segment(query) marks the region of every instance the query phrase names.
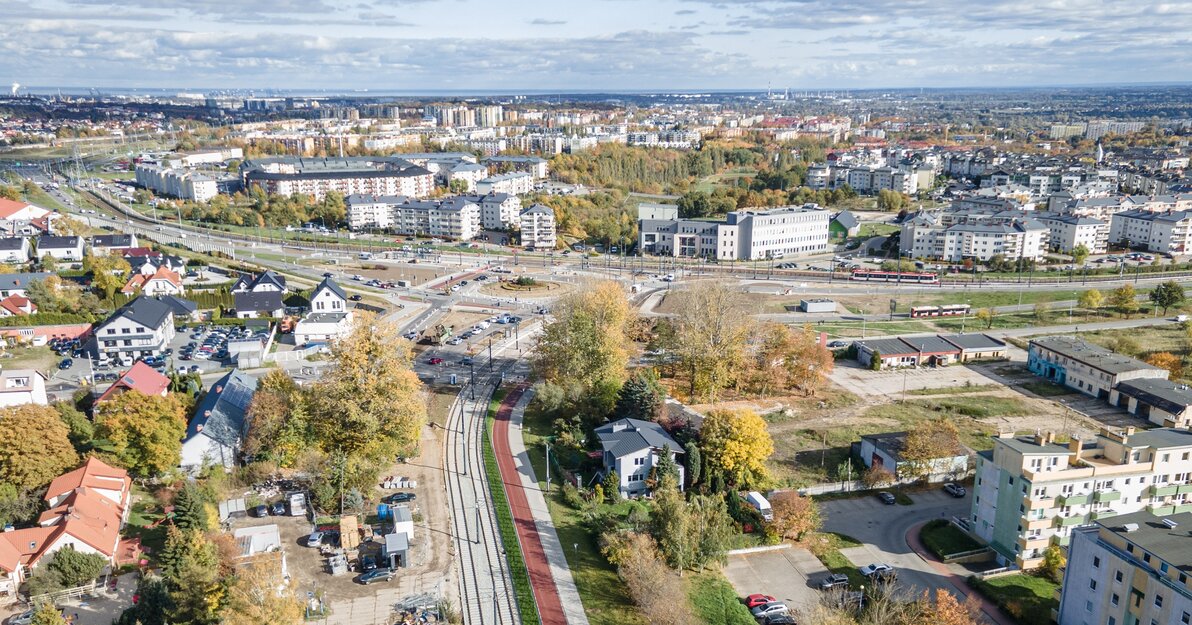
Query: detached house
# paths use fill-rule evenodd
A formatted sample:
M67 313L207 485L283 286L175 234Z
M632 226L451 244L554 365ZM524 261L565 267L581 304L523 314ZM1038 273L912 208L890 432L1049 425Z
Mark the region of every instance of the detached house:
M134 272L126 284L122 289L122 293L129 294L140 292L145 295L155 296L160 295L179 295L183 293L184 289L181 277L175 272L165 266L161 266L151 275Z
M170 306L151 297L141 296L112 313L108 318L96 327L94 334L97 345L96 351L101 362L111 359L130 364L143 356L155 356L160 354L175 336L174 315Z
M84 256L84 243L82 237L76 236L57 236L45 235L38 238L36 242L36 253L39 258L49 256L57 260L72 261L81 261Z
M48 398L46 390L46 378L41 372L31 369L9 369L0 371L0 407L14 406L27 404L48 405Z
M11 263L24 263L30 260L32 256L32 250L28 238L24 237L5 237L0 239L0 262Z
M46 272L33 272L29 273L0 274L0 297L7 297L11 295L18 295L24 297L29 284L34 281L43 280L54 274Z
M168 393L170 381L168 377L143 362L137 361L129 370L125 372L102 393L96 400L96 404L111 400L127 391L135 391L144 395L165 397Z
M120 548L120 531L126 521L130 508L131 481L126 471L111 466L91 456L80 468L58 477L49 486L44 498L48 509L41 514L35 526L0 533L0 595L13 595L46 556L68 546L80 552L100 554L113 566L117 564Z
M181 466L183 470L194 473L206 465L220 465L229 470L234 467L241 454L241 446L249 425L247 411L257 386L257 381L236 368L211 386L190 422L182 445Z
M0 198L0 231L9 235L30 235L51 231L51 220L57 216L46 209L31 204Z
M248 274L241 274L231 288L231 293L242 293L251 292L256 293L269 292L286 293L288 290L285 277L269 270L255 276Z
M659 462L659 455L664 447L668 447L679 473L679 487L684 485L685 468L678 462L678 456L684 453L683 448L657 423L626 418L597 427L595 432L601 443L604 475L615 470L620 480L620 494L626 496L642 494L647 491L646 481L652 468Z
M100 256L115 253L123 254L124 252L138 247L138 242L135 234L112 234L110 235L97 235L92 237L91 242L91 251L93 255Z
M294 332L295 345L300 345L312 342L331 341L345 336L351 331L352 315L345 292L337 283L329 278L325 278L314 290L310 299L310 310L298 323Z
M33 314L37 312L37 305L27 298L19 295L10 295L0 300L0 318L15 316L21 316Z

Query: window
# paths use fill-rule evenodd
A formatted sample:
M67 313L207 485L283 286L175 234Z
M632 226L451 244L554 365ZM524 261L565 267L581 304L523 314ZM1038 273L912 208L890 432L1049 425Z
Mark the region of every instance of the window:
M1123 581L1123 573L1120 571L1116 571L1114 575L1115 582L1119 583Z
M1093 559L1093 568L1099 568L1100 566L1100 558L1096 555Z
M1096 590L1097 586L1097 582L1095 579L1091 579L1089 585L1090 590Z
M1116 594L1112 594L1111 599L1111 605L1116 606L1118 606L1120 600L1119 595L1115 593Z
M1159 608L1163 607L1163 599L1162 595L1156 595L1154 602L1154 607Z
M1181 618L1181 623L1185 625L1192 623L1192 615L1188 612L1183 612Z

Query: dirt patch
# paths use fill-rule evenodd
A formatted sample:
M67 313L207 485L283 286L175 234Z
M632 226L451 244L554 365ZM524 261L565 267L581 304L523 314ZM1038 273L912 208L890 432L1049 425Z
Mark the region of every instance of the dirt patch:
M790 312L798 306L800 300L799 296L759 293L753 293L742 291L737 294L737 299L744 308L755 313L769 313L773 314ZM675 290L664 294L652 311L659 314L675 314L681 311L681 297L673 297L683 291Z
M320 273L330 271L341 271L351 273L357 273L367 278L390 282L396 282L400 280L406 280L417 286L433 279L451 273L446 269L402 262L382 262L370 261L364 264L320 265L315 267Z

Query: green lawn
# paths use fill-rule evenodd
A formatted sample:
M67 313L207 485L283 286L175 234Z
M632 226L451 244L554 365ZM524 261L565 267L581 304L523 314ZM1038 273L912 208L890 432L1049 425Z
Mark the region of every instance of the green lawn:
M863 336L869 338L886 335L928 333L935 331L934 327L927 322L902 320L890 321L871 321L865 322L848 320L850 321L828 322L818 323L811 326L814 330L826 332L831 337L843 337L858 338Z
M900 227L896 225L888 223L878 223L870 222L861 224L859 230L859 238L867 238L875 236L885 236L899 231Z
M164 516L155 498L146 490L142 487L134 484L132 490L133 503L125 526L122 532L123 537L140 537L142 546L152 561L164 546L167 522L157 524Z
M689 600L697 618L707 625L755 625L756 622L732 586L719 571L706 571L701 573L688 575L686 579Z
M908 395L924 396L945 395L950 395L985 392L1002 388L1000 385L992 384L987 384L975 385L969 384L969 385L934 388L915 389L907 392Z
M616 572L600 552L596 539L584 525L580 512L559 501L557 496L549 496L547 500L553 523L562 545L585 612L591 625L645 625L645 621L632 602ZM542 442L551 432L550 420L531 408L526 411L522 432L531 464L540 483L544 486L545 466L545 452ZM559 486L555 480L555 490Z
M482 442L486 472L499 530L514 587L521 622L528 625L540 622L528 573L514 524L511 511L504 488L491 439L494 420L501 401L507 392L503 389L498 389L491 400L486 419Z
M824 565L830 572L846 575L850 581L850 587L856 589L865 584L866 580L859 572L856 565L840 553L840 549L845 548L860 546L860 542L849 536L841 534L824 532L810 537L805 541L809 549Z
M1024 625L1051 625L1051 610L1058 609L1058 602L1055 598L1058 585L1044 578L1022 573L981 580L970 580L970 585L994 602L1004 611L1012 616Z
M962 531L946 520L937 519L929 522L920 530L920 538L929 550L942 559L950 555L980 549L981 545Z
M1070 395L1076 393L1072 389L1050 382L1042 381L1028 382L1019 384L1018 386L1042 397L1052 397Z

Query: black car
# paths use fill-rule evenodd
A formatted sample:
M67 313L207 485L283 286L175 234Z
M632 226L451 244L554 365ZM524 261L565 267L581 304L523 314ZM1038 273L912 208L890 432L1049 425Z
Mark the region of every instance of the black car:
M896 503L896 499L894 495L885 491L877 493L877 498L885 504L888 505L892 505Z
M363 555L360 559L362 570L366 572L377 570L377 565L375 557L371 555Z
M276 501L271 506L271 511L273 515L278 516L286 516L286 506L284 501Z
M267 506L263 505L257 505L252 510L252 516L260 518L268 516L269 510Z
M384 497L382 501L388 504L392 504L407 503L416 499L416 495L413 493L403 492L399 492Z
M360 301L362 300L362 296L358 294L353 294L348 298L352 301Z
M70 369L73 365L73 359L69 358L64 358L59 364L57 369L62 370Z

